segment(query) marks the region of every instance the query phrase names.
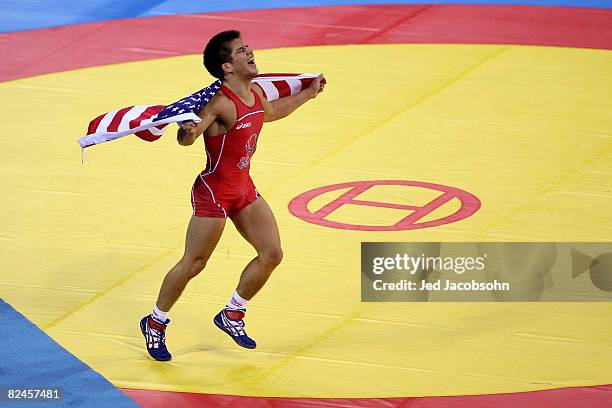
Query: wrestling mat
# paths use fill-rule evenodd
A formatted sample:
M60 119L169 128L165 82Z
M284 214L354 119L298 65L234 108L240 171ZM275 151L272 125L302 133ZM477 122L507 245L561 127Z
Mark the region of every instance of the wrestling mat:
M362 303L360 299L360 243L368 241L428 242L449 241L609 241L612 236L612 5L609 1L545 0L472 5L459 0L448 4L335 0L251 3L211 1L91 1L81 5L35 0L26 3L2 2L0 88L2 203L0 310L3 317L0 388L62 387L63 398L47 406L172 406L485 407L608 407L612 396L612 310L610 303ZM176 144L173 125L157 143L147 143L131 136L88 149L84 165L76 142L94 116L123 106L172 102L212 82L201 63L201 49L212 34L236 27L254 49L260 72L323 72L329 82L324 93L286 119L264 126L250 174L274 211L280 228L285 258L263 290L250 304L247 325L259 348L243 351L215 328L211 320L234 290L241 269L255 254L230 224L204 272L191 282L171 312L167 343L175 358L169 363L154 362L146 353L137 322L153 307L162 278L182 254L186 225L191 215L190 190L194 177L205 165L205 153L201 141L188 148ZM420 217L404 221L416 207ZM340 199L352 190L355 201Z

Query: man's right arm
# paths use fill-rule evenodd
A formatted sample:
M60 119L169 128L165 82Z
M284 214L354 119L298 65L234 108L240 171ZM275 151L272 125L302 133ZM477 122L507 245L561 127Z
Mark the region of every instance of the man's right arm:
M198 114L201 120L200 122L196 124L192 121L183 122L182 126L178 129L177 136L177 140L180 145L187 146L193 144L198 137L218 118L218 114L219 102L218 98L213 98Z

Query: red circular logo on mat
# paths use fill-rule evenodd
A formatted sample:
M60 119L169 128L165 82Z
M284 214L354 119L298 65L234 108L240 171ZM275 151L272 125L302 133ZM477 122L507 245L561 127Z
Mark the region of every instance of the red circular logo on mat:
M297 217L308 222L332 228L365 231L398 231L433 227L458 221L468 217L475 213L481 206L480 200L472 194L458 188L430 183L413 181L376 180L378 181L356 181L321 187L303 193L293 199L289 204L289 211ZM402 210L409 213L394 224L388 225L349 224L330 219L335 211L346 204ZM374 187L383 185L390 186L408 186L433 190L440 193L436 198L423 205L414 205L362 200L358 199L359 195ZM350 189L337 198L325 204L319 209L313 212L308 209L308 204L315 198L325 193L346 188ZM421 222L419 221L437 209L441 208L454 199L459 200L461 207L453 213L438 219Z

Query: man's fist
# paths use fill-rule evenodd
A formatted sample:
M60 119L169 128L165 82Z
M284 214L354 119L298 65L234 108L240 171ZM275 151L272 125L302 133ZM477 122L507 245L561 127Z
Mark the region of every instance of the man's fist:
M326 79L325 79L323 74L320 74L319 76L313 79L308 88L313 93L312 98L315 98L319 93L323 91L326 83Z
M186 121L182 123L181 128L185 131L186 135L190 136L194 136L196 133L196 124L192 121Z

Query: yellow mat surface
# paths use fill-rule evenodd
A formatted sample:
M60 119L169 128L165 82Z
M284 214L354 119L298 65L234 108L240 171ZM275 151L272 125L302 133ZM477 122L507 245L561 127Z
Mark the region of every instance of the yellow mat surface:
M380 45L279 49L256 52L260 72L325 72L329 84L322 95L285 120L265 125L252 166L252 177L278 217L285 255L284 261L249 307L246 327L259 344L256 351L241 350L212 325L212 318L233 292L240 271L254 253L230 224L205 271L191 283L171 313L167 341L175 360L158 364L147 357L137 321L152 308L163 276L181 255L186 225L191 214L189 195L193 178L204 166L205 154L201 142L187 149L176 144L173 127L159 142L149 144L132 136L87 150L90 164L82 165L76 139L84 134L89 119L120 106L171 102L209 83L198 55L77 70L0 83L0 99L4 138L0 138L2 212L0 296L87 364L120 387L247 395L325 397L382 397L495 393L612 383L612 309L609 303L360 303L360 242L367 241L604 241L612 238L612 100L612 55L610 51L521 46L425 45ZM426 229L385 232L334 229L308 223L290 214L287 203L305 191L332 184L367 180L409 180L452 186L476 195L483 205L478 212L461 221ZM405 217L405 210L347 205L329 217L350 224L387 225ZM416 205L428 199L426 190L385 187L371 189L365 199ZM333 192L310 203L313 211L335 198ZM440 218L457 210L451 202L436 215Z

